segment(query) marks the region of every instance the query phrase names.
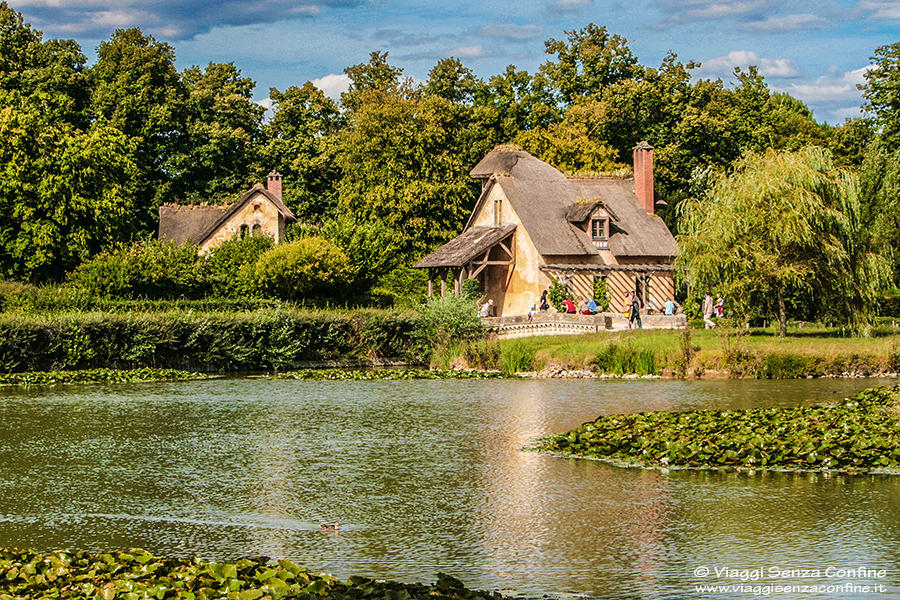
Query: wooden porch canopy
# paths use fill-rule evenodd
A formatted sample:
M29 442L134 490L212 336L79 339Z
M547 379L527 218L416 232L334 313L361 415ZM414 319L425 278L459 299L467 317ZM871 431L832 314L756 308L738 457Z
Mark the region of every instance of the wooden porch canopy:
M514 267L515 259L514 235L517 225L511 224L503 227L471 227L456 238L414 264L414 268L428 268L428 295L432 296L434 292L434 279L439 278L441 282L441 296L446 294L446 274L452 271L454 282L454 295L460 295L462 280L474 278L490 265ZM494 248L499 248L502 258L495 257L491 261L491 253Z

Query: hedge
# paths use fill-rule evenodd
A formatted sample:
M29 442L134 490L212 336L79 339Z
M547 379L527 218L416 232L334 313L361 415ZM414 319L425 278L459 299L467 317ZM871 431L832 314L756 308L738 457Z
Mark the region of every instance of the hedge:
M411 312L365 310L350 312L269 309L249 312L213 313L176 312L119 314L85 313L40 317L0 314L0 372L50 371L101 368L171 368L198 371L282 370L309 361L392 358L410 362L420 362L424 350L412 335L418 318Z

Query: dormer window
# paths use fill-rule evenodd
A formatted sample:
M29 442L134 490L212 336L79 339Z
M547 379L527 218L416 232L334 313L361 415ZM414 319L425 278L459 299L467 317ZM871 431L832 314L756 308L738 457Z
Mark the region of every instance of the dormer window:
M593 218L591 221L591 228L592 240L597 241L604 241L608 240L608 218Z

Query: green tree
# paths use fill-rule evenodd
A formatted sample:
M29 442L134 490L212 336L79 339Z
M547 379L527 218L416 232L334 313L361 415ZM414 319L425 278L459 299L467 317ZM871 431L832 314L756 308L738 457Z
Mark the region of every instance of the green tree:
M482 131L492 142L491 147L499 143L511 142L520 132L548 126L561 118L561 112L555 101L549 80L542 73L532 77L528 72L509 65L502 74L491 77L487 84L477 92L475 104Z
M221 64L210 63L204 70L194 66L185 70L181 77L187 93L185 138L175 151L171 162L177 178L172 184L172 194L183 199L206 199L223 197L240 192L258 179L260 168L258 164L257 149L262 137L262 119L266 109L251 100L256 82L243 76L233 63Z
M896 144L900 131L900 42L877 47L871 60L872 66L865 72L866 84L858 86L866 101L863 108L871 114L883 137L890 143Z
M262 150L263 161L267 169L275 169L284 176L284 200L302 222L322 223L334 213L337 200L337 184L341 175L335 156L338 140L344 121L337 104L310 82L301 87L292 86L282 92L272 87L270 91L274 114L265 127L266 144Z
M749 153L735 163L731 173L718 179L707 196L682 202L678 261L693 289L721 289L745 315L752 310L751 303L775 303L782 336L786 335L787 315L785 296L789 290L813 289L819 292L818 301L832 310L857 332L864 332L875 309L878 292L885 282L885 261L869 250L861 233L860 206L856 176L852 171L835 168L829 152L821 148L809 147L797 152Z
M134 149L130 156L138 169L135 185L137 194L135 219L141 229L149 232L156 229L157 209L161 204L172 200L173 160L185 141L187 92L174 66L175 55L171 46L144 35L138 28L116 30L110 40L99 44L97 62L89 69L93 85L92 106L96 114L134 141Z
M470 109L436 96L425 96L421 98L392 98L390 102L371 102L361 107L350 117L349 128L342 137L338 158L343 171L340 187L340 204L342 212L352 216L358 223L377 221L389 228L398 242L398 260L410 261L457 236L477 197L479 186L468 177L469 169L489 150L474 124Z
M49 120L62 120L83 129L89 125L87 110L91 90L85 70L86 59L77 43L71 40L51 40L43 42L41 32L24 23L22 15L9 7L4 0L0 5L0 91L17 92L22 96L40 100L41 109Z
M132 149L127 138L101 120L83 132L66 123L48 121L41 101L22 97L15 93L0 93L0 141L0 269L6 277L26 278L33 281L60 280L67 271L96 253L130 237L133 230L131 221L133 206L127 185L136 170L129 159Z
M402 77L403 69L389 65L387 60L388 52L371 52L369 63L362 63L347 67L344 71L351 81L348 91L341 94L341 104L345 111L352 112L358 110L367 103L388 98L408 96L412 89L411 82Z
M567 41L551 39L545 43L545 53L556 55L556 62L548 61L541 66L541 71L555 86L563 103L569 106L579 97L597 93L618 82L639 77L641 68L628 45L627 39L608 32L607 28L592 23L580 30L566 31Z
M484 84L476 78L471 70L464 67L457 58L447 58L440 61L429 73L428 79L421 91L426 94L439 96L455 104L472 104Z
M900 254L896 251L900 246L900 151L890 146L880 137L868 150L860 170L861 197L863 201L863 220L867 225L864 232L875 248L891 262L894 282L900 281Z

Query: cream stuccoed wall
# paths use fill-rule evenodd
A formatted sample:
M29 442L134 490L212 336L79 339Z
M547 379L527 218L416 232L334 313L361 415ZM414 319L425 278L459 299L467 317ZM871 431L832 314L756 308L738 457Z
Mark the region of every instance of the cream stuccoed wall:
M511 275L507 267L489 266L482 273L483 292L486 298L494 300L497 316L524 315L529 311L531 301L538 305L542 290L549 286L549 278L538 269L541 259L531 239L505 195L500 185L495 184L486 200L472 222L472 226L495 227L494 205L496 200L501 200L500 226L516 224L515 241L515 268Z
M276 244L282 242L284 225L278 209L262 194L256 194L236 213L209 236L200 247L199 253L204 254L239 235L242 225L247 225L251 233L254 226L258 224L262 233L273 238Z

